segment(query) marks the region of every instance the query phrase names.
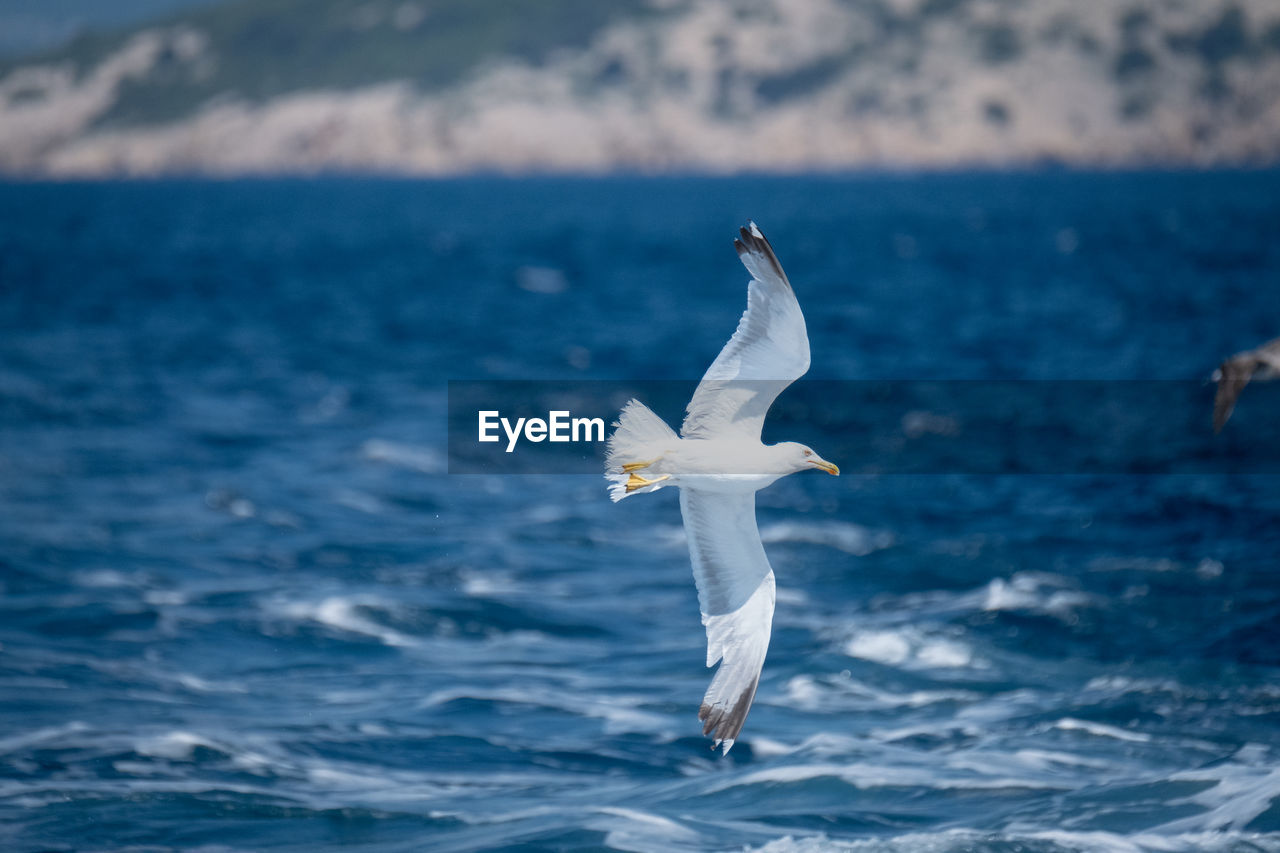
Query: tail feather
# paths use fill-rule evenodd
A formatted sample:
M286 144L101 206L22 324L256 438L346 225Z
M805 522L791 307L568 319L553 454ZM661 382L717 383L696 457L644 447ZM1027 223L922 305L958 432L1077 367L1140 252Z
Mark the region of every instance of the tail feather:
M640 469L637 464L660 459L679 437L660 417L638 400L632 399L623 408L618 420L614 425L616 429L608 440L606 458L606 476L611 482L609 489L611 499L616 502L631 494L656 490L667 482L628 489L628 482L632 480L632 472Z

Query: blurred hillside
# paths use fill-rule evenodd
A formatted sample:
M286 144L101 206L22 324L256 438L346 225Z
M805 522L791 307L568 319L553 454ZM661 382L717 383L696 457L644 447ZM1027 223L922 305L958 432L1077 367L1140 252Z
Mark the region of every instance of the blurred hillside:
M1101 166L1258 164L1280 161L1280 4L1269 0L558 0L230 0L129 32L81 37L63 49L0 66L0 169L11 174L255 173L369 170L443 174L463 171L782 170L886 166L1018 165L1051 162Z
M133 24L181 9L211 3L217 0L112 0L108 3L99 0L0 0L0 57L14 57L63 44L76 34L95 29L115 28Z

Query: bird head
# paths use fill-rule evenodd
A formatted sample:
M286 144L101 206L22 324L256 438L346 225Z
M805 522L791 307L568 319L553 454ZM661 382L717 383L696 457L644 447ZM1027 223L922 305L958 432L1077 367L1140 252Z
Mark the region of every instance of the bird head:
M839 475L839 468L834 464L824 459L808 446L794 442L788 442L783 445L787 456L787 460L793 465L793 470L798 471L817 469L833 475Z

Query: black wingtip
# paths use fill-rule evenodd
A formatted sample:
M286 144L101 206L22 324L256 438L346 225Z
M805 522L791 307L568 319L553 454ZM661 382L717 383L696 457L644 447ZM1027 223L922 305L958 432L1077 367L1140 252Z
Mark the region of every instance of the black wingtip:
M749 254L757 254L763 256L768 262L776 275L784 282L789 283L785 273L770 243L753 220L748 220L747 224L741 227L739 238L734 241L735 248L739 257Z
M740 695L732 707L714 706L703 703L699 709L699 720L704 723L703 734L711 736L718 744L722 741L733 741L737 740L753 701L758 687L757 677Z

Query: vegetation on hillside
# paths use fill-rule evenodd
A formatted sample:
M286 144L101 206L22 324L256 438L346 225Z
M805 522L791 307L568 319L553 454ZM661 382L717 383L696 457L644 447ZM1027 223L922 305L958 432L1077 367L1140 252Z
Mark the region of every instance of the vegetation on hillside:
M144 79L129 82L103 123L138 124L179 117L215 95L257 102L303 89L350 89L391 80L406 80L425 92L448 87L486 61L508 56L539 64L555 51L585 45L599 30L615 20L646 11L642 0L307 0L234 0L164 20L161 25L185 24L208 38L209 62L190 63L167 57ZM40 60L71 61L82 74L125 42L130 33L86 35Z

